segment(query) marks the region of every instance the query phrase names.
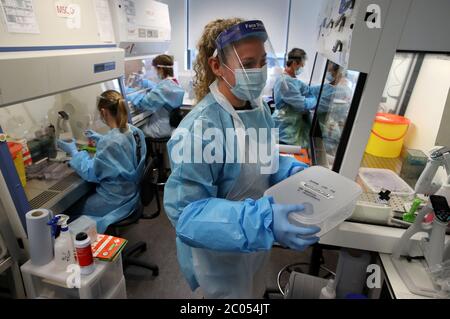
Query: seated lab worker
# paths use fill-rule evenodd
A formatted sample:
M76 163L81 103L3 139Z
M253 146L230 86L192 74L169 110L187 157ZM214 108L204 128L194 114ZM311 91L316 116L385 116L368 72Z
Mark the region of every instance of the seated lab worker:
M176 230L177 255L182 272L193 290L199 287L206 298L261 298L265 290L265 272L272 246L275 241L292 249L303 250L319 240L314 235L319 231L319 227L297 227L289 223L288 215L293 212L300 212L305 208L301 205L283 205L275 203L273 197L263 197L264 190L303 169L307 166L291 157L278 156L277 150L269 152L269 162L261 157L251 159L255 145L266 153L266 146L276 144L276 137L263 132L276 130L267 104L262 100L261 95L266 83L267 71L267 59L276 55L269 50L268 36L262 21L245 21L233 18L216 20L207 24L199 41L195 70L195 87L198 104L183 120L173 134L168 144L172 172L165 186L164 199L165 211Z
M177 112L182 105L185 92L174 77L173 66L173 57L164 54L158 56L153 59L152 64L156 71L159 81L151 91L131 101L136 108L153 112L148 122L143 130L146 136L154 138L159 138L170 137L173 129L177 126L178 123L171 123L171 118L177 118Z
M98 233L104 233L108 226L128 216L139 203L139 184L144 171L146 152L145 136L141 130L129 124L125 102L121 94L113 90L109 90L102 93L98 98L97 107L102 119L110 128L107 134L103 135L88 129L85 133L88 138L94 140L96 144L96 154L92 157L85 151L78 151L76 146L75 141L69 142L58 140L57 144L59 148L71 155L70 166L77 172L80 177L89 182L97 184L95 193L70 209L70 215L86 215L97 222L97 229Z
M310 128L310 124L308 120L308 111L315 107L317 101L314 96L306 97L310 87L297 78L303 71L307 58L305 50L294 48L289 53L284 72L277 80L274 86L274 90L275 110L272 116L276 127L279 128L280 139L280 143L284 144L308 146L308 135Z

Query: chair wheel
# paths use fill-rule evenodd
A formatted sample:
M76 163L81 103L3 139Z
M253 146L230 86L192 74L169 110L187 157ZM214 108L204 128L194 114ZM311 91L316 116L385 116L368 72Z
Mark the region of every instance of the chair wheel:
M156 277L159 275L159 269L154 269L153 272L153 276Z

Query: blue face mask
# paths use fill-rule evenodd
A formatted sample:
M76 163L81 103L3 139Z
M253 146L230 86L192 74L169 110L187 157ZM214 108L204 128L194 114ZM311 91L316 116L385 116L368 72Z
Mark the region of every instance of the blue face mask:
M330 82L333 82L335 80L333 76L330 72L327 72L326 75L326 80Z
M234 96L241 100L246 101L251 101L260 97L264 88L266 84L267 78L267 64L261 68L249 69L239 69L231 70L228 66L224 65L234 73L236 82L235 86L232 86L223 78L230 88Z
M295 75L298 76L302 74L304 70L304 69L305 68L301 67L299 68L295 71Z

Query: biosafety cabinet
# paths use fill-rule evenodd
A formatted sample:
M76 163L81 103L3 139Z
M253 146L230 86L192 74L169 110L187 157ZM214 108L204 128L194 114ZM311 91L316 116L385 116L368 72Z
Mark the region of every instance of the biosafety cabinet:
M81 146L87 142L82 130L90 126L99 130L105 129L98 117L96 107L97 96L109 88L123 92L124 50L115 46L114 32L106 26L112 26L111 20L98 24L98 17L108 16L109 10L105 11L101 1L80 0L71 2L78 14L69 17L61 15L53 0L38 1L8 1L8 9L1 2L0 45L0 167L0 218L2 226L1 232L4 237L8 251L15 261L25 262L28 245L26 231L25 215L30 209L39 207L51 209L56 213L61 212L92 190L92 186L78 177L66 164L53 160L54 142L58 129L70 127L73 135L79 142ZM26 9L30 18L26 26L21 25L18 15ZM21 159L15 150L18 145L22 147ZM9 16L8 24L3 19L6 8ZM62 114L68 116L64 120ZM16 6L12 12L11 6Z
M55 155L55 140L59 133L71 133L81 148L89 149L89 142L83 133L87 127L101 132L108 130L100 119L96 108L98 95L109 89L121 92L129 102L132 97L131 91L148 90L152 87L139 87L137 76L143 76L142 65L150 68L152 56L165 52L170 40L170 23L167 5L155 1L137 0L118 1L98 0L76 0L69 2L39 1L9 1L6 7L0 1L1 19L8 14L8 20L0 23L0 145L0 215L7 215L12 230L21 247L27 249L25 213L34 208L49 208L56 214L61 213L93 189L93 185L84 181ZM136 124L149 116L133 109L130 102L129 119L131 123ZM14 161L14 146L22 144L25 168L18 165L21 160ZM25 23L19 17L24 11L29 18Z
M61 213L93 189L91 185L83 180L56 155L55 140L70 128L70 133L80 146L88 146L88 141L83 133L85 129L90 128L103 132L107 129L100 119L96 108L97 98L103 91L110 89L122 92L123 61L124 57L123 50L118 48L96 49L54 50L35 52L22 52L0 53L0 68L14 75L8 81L4 77L0 82L3 102L0 106L0 168L1 172L0 185L0 198L16 235L26 248L26 230L25 215L30 209L45 208L52 210L55 214ZM12 145L22 145L22 156L28 157L23 161L13 161Z
M111 0L109 3L114 26L114 30L118 46L125 49L127 56L138 56L159 53L167 51L171 37L171 28L168 5L163 3L151 0Z
M325 166L361 183L361 169L388 169L396 176L400 176L413 190L415 181L404 177L401 169L406 167L408 158L420 151L424 154L437 145L448 146L450 133L445 120L450 115L449 98L450 74L450 39L448 35L450 24L447 16L450 11L450 2L444 0L372 1L335 0L326 2L319 17L317 39L319 48L314 61L314 67L310 82L311 87L317 87L318 101L311 124L309 139L309 150L314 164ZM409 200L393 195L390 202L394 213L381 220L369 215L348 220L322 238L320 243L386 253L390 253L408 225L399 221L399 216ZM374 125L377 113L387 113L406 117L410 123L408 131L398 135L404 142L401 154L394 158L373 156L367 152L369 137L380 134ZM325 75L334 68L339 71L340 79L330 95L330 79ZM375 201L379 199L376 193L371 193L365 186L366 191L362 200ZM388 140L396 137L386 136Z

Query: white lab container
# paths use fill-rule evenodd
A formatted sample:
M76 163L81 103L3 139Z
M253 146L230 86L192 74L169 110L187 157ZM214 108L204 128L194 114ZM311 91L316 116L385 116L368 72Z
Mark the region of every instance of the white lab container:
M400 177L391 170L387 169L373 168L359 168L359 176L364 185L370 192L375 193L379 193L383 189L391 191L391 195L410 197L414 195L414 190Z
M81 276L80 288L68 288L66 280L70 274L67 272L57 270L53 261L43 266L35 266L29 261L22 266L21 269L27 296L29 298L74 299L107 299L113 296L123 296L123 291L118 288L123 278L122 259L120 255L113 262L101 261L95 260L95 269L92 274L85 276Z
M285 289L285 294L284 299L319 299L322 289L327 286L328 281L322 278L306 274L293 271L290 275L289 281Z
M125 277L123 276L118 285L114 288L108 296L106 296L106 299L127 299L126 286L126 284Z
M301 225L316 225L322 229L316 236L320 237L338 225L351 216L357 201L362 192L360 186L355 182L326 168L319 166L312 166L290 177L268 189L264 194L268 196L273 196L276 203L285 204L303 204L306 210L296 213L291 213L289 216L291 223Z
M69 224L69 230L72 235L74 241L75 241L75 237L78 233L82 232L87 233L92 242L95 242L97 238L96 221L86 216L83 215L78 218Z

